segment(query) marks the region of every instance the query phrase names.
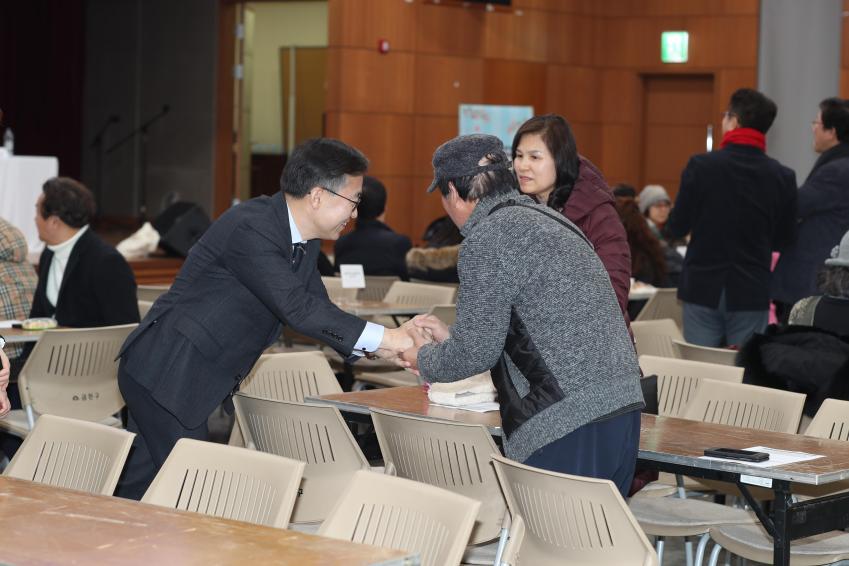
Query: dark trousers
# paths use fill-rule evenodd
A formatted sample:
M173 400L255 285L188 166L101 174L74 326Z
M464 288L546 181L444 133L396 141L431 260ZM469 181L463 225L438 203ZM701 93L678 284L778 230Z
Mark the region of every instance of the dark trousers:
M634 474L639 443L641 416L639 409L610 418L585 425L534 452L524 463L530 466L560 473L611 480L616 485L623 497L627 497Z
M120 390L127 404L128 412L127 430L136 434L124 471L115 492L116 496L138 500L142 497L177 441L181 438L190 438L207 441L208 431L206 422L194 429L187 428L172 414L154 400L146 390L124 371L123 362L119 368L118 379Z

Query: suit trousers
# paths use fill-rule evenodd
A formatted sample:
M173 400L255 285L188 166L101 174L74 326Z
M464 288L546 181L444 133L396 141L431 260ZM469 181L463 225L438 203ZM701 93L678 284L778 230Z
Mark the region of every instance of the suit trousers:
M194 429L187 428L171 413L154 400L148 391L136 382L123 368L123 359L118 372L119 387L128 407L128 417L127 430L136 434L129 456L115 493L116 496L138 500L142 497L177 441L181 438L190 438L200 440L208 440L208 430L206 422Z

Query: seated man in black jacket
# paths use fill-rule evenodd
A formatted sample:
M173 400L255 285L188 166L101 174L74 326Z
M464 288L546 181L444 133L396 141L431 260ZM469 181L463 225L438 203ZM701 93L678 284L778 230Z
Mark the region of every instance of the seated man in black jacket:
M363 181L362 196L357 208L357 217L355 230L339 238L334 246L335 266L338 272L340 264L362 264L365 275L397 276L404 280L408 279L405 257L408 250L412 247L411 240L406 236L396 233L384 223L387 194L385 186L377 179L366 175Z

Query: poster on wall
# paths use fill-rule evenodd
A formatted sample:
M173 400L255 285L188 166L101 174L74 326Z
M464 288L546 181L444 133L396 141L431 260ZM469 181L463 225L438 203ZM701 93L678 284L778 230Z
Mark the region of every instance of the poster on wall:
M524 122L533 116L533 106L513 106L469 104L459 104L459 135L477 134L481 133L494 135L500 138L507 149L511 146L515 133Z

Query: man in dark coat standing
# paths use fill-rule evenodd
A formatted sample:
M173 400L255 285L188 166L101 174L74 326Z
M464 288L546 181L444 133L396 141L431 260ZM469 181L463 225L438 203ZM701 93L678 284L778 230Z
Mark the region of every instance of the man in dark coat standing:
M363 180L362 199L357 208L358 212L355 229L351 232L339 238L334 246L335 266L338 272L340 264L362 264L365 275L386 276L397 276L403 280L408 279L405 257L412 246L411 240L406 236L397 233L384 223L387 194L386 188L378 179L366 175Z
M817 273L825 260L849 228L849 100L829 98L821 101L816 119L812 122L813 148L820 155L803 185L798 189L798 240L781 255L775 270L772 288L772 297L776 303L777 314L780 320L786 320L793 305L800 299L817 294Z
M678 296L683 302L684 335L688 342L705 346L742 345L753 333L763 331L768 323L771 251L784 249L794 238L796 211L796 185L794 172L766 155L765 135L778 112L775 103L759 92L751 89L739 89L733 93L722 122L724 136L718 151L693 156L683 171L678 196L666 229L673 238L691 234L679 284Z
M292 152L281 176L282 193L255 198L225 211L193 247L169 291L160 297L121 349L118 381L129 411L128 429L137 435L116 495L139 499L179 438L207 439L207 417L236 390L264 350L278 338L284 324L309 337L326 343L346 358L376 351L387 358L414 344L404 328L388 329L343 312L330 301L317 269L320 239L337 239L349 220L356 217L367 160L359 151L336 140L322 138L307 141Z

